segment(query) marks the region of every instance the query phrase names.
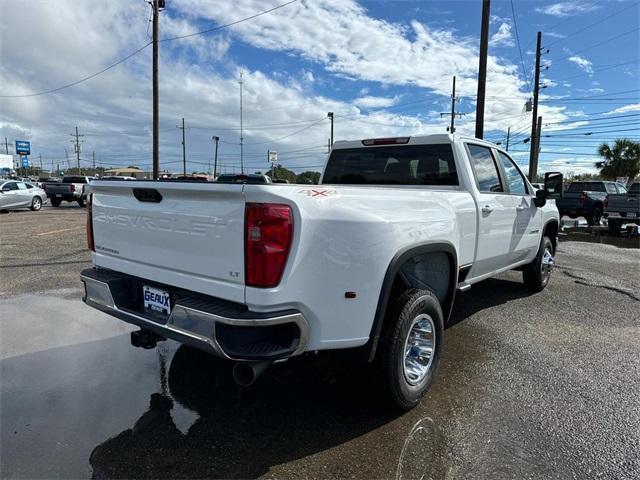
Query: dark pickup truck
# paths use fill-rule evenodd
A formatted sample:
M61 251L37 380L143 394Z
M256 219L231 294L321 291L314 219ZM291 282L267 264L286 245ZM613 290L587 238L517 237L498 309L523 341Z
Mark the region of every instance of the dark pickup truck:
M571 183L568 188L563 197L556 200L556 205L561 216L568 216L572 218L583 216L589 225L599 225L604 211L604 202L608 194L623 194L627 193L626 188L618 183L611 181L577 181Z
M607 218L609 231L613 233L618 233L624 223L632 223L636 225L640 225L640 183L636 182L629 189L628 193L609 194L605 200L604 205L604 217Z
M72 202L76 202L82 207L86 207L87 197L87 191L86 187L88 183L93 180L93 177L81 176L68 176L63 178L62 182L44 183L43 188L51 202L52 206L59 207L62 201Z

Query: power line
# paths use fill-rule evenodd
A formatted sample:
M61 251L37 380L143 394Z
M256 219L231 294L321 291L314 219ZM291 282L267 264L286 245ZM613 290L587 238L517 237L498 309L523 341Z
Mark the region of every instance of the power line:
M21 98L37 96L53 93L69 88L89 80L117 66L144 50L154 42L150 41L143 46L105 68L97 72L73 82L56 88L35 93L15 95L0 95L0 98ZM298 1L299 0L292 0L286 3L230 23L206 30L182 36L160 39L159 42L166 42L203 34L223 29L255 18L261 16Z
M627 35L636 31L640 30L640 26L630 30L623 33L597 43L588 47L583 48L563 57L555 60L558 61L564 60L583 52L597 47L608 43Z
M286 3L281 4L272 8L242 19L223 25L200 31L189 34L178 36L161 39L158 41L165 42L172 41L209 33L223 29L243 22L249 20L256 18L287 6L294 3L299 0L292 0Z
M559 82L569 80L575 78L582 77L586 75L590 76L594 73L598 73L604 71L610 70L621 66L638 63L638 60L634 60L611 65L598 69L594 69L590 72L584 72L568 77L557 79L551 79L555 82Z
M517 44L523 72L524 77L527 82L528 87L528 91L531 92L531 83L528 78L523 57L518 30L516 19L516 16L514 8L513 0L510 0L512 15L516 37Z
M95 73L74 82L56 88L35 93L16 95L0 95L0 98L21 98L38 96L57 92L62 90L79 84L89 80L107 71L124 62L149 46L153 42L148 42L140 48L105 68Z
M563 39L559 39L544 46L548 48L552 46L561 41L563 41L588 29L603 22L604 21L625 11L640 4L640 2L636 2L620 10L598 20L582 28L567 35Z

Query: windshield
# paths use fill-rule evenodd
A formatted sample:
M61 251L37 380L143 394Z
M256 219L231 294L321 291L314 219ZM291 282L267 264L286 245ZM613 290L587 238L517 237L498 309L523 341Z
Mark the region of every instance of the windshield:
M327 164L322 184L347 184L356 185L361 184L384 185L458 185L458 180L451 144L433 144L431 145L418 145L396 146L370 147L334 150Z

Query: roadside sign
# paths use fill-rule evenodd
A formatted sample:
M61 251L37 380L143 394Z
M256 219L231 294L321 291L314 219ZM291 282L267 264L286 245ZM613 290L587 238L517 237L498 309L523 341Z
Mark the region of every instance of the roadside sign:
M17 140L15 143L16 147L16 154L19 155L30 155L30 142L28 141L21 141Z
M21 158L22 168L28 168L29 166L29 160L27 156L25 155L24 154Z
M277 162L277 151L268 150L268 161L273 163Z

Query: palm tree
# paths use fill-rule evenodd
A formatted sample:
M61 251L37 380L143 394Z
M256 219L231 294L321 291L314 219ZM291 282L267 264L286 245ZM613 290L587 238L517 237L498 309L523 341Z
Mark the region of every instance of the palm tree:
M604 158L604 161L596 163L596 166L601 169L600 173L603 178L614 180L619 177L629 177L630 183L640 171L640 143L627 139L616 139L612 148L606 143L602 143L598 148L598 154Z

